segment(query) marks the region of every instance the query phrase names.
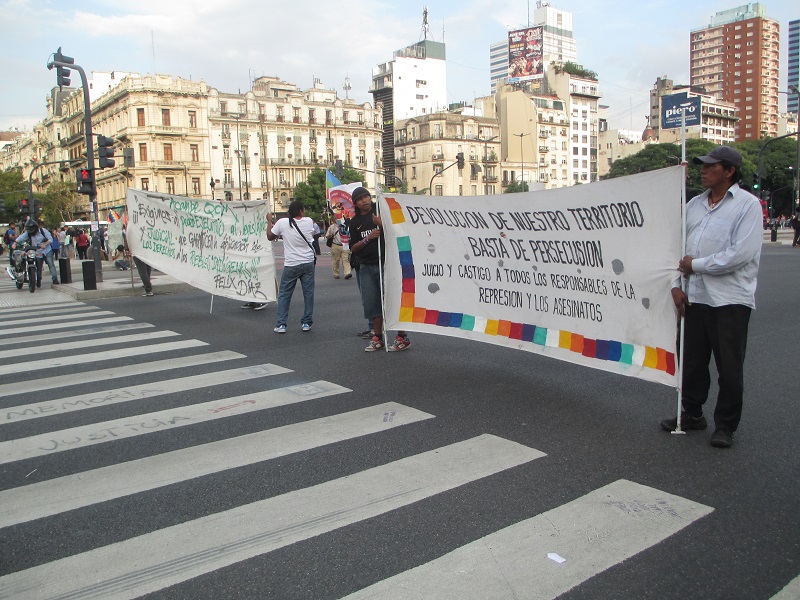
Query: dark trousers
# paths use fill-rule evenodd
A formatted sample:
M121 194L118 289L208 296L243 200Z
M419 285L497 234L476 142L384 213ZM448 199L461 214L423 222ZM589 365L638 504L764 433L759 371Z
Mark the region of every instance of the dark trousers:
M800 227L796 228L794 231L793 243L792 246L797 246L800 242Z
M152 292L151 273L151 266L138 258L134 256L133 259L138 271L139 276L142 281L144 288L146 292Z
M702 416L702 407L708 398L710 383L710 360L713 354L718 374L719 391L714 414L715 427L733 432L737 429L741 416L743 400L743 368L746 349L748 327L751 309L741 305L732 305L716 307L700 304L694 304L686 308L684 330L683 389L682 401L684 410L691 416Z

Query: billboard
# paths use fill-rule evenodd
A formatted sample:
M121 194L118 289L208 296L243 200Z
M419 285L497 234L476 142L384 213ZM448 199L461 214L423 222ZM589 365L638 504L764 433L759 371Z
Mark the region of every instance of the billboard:
M537 26L509 32L508 43L509 50L508 69L508 83L515 83L542 78L544 70L543 59L543 26Z
M668 129L681 128L682 115L685 113L686 118L685 123L687 127L701 125L701 99L699 96L689 97L687 93L679 93L661 97L661 129Z

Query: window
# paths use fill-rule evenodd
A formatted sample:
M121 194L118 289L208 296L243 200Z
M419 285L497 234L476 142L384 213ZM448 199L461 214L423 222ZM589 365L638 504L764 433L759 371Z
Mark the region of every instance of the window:
M190 148L191 160L193 162L198 162L199 160L199 149L197 144L190 144Z
M162 109L161 114L162 112L162 126L169 126L171 125L170 118L170 109Z
M232 181L232 171L229 169L225 169L224 172L224 176L223 181L224 185L231 185Z
M141 189L145 191L149 191L149 178L142 178L141 181Z
M164 144L163 148L164 152L164 160L167 161L172 161L173 159L172 148L172 144Z
M166 177L167 194L175 194L175 185L174 178L170 177Z
M416 179L416 166L412 166L411 169L411 177L412 179Z
M145 126L145 113L144 108L137 108L137 122L138 126Z
M193 195L199 196L200 194L200 179L198 178L192 178L192 191Z
M197 120L196 111L188 111L188 115L189 125L190 128L196 128L197 126Z
M228 111L227 106L227 102L225 101L220 101L220 110L221 114L225 115Z
M147 154L147 145L144 143L140 143L139 146L139 158L140 162L146 162L148 159Z
M435 195L439 196L443 196L443 187L441 184L437 184L435 187Z

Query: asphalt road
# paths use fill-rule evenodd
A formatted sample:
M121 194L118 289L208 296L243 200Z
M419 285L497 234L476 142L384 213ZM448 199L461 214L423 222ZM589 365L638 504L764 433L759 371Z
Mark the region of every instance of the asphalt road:
M800 332L800 250L767 244L763 250L756 309L750 324L744 416L732 450L709 447L710 430L678 436L659 431L658 421L675 413L674 389L512 350L440 336L412 334L412 347L403 353L363 353L366 342L353 335L364 327L355 281L333 280L324 257L318 265L314 327L311 333L300 333L301 293L296 291L287 335L274 335L275 305L259 312L241 309L236 301L214 298L198 292L103 300L0 310L0 474L0 598L90 597L335 599L347 596L381 598L687 598L770 599L800 575L800 464L797 378ZM91 325L68 324L108 318L94 328L133 327L87 333ZM105 337L143 335L120 343L100 344ZM207 374L212 381L172 381Z

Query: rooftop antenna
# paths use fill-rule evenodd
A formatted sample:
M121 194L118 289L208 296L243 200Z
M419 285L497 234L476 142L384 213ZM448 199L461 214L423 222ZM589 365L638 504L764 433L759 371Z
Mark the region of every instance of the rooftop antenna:
M346 76L344 83L343 88L346 94L346 99L349 99L349 92L352 88L351 87L350 80L349 76Z
M423 10L423 20L421 36L422 40L427 40L430 33L430 27L428 21L428 7L424 5Z

